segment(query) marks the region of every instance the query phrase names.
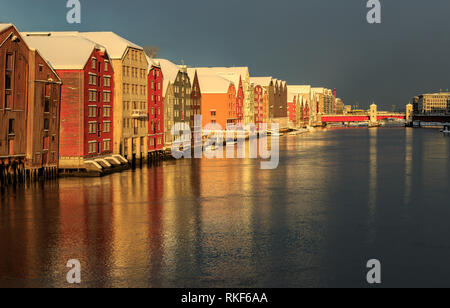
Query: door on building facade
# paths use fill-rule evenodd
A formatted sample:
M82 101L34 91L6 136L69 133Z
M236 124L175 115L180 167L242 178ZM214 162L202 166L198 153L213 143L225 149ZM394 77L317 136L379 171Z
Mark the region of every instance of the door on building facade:
M9 140L9 148L8 152L10 156L14 155L14 139L10 139L12 140Z
M42 157L42 166L46 166L48 162L48 151L44 151Z
M48 159L49 141L49 137L44 137L43 140L43 146L42 165L44 166L48 164Z

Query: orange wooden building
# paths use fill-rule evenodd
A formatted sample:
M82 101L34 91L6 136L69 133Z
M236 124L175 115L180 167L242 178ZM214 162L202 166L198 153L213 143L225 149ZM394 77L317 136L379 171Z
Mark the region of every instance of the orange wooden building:
M234 84L229 80L216 75L197 73L197 75L202 95L201 107L202 123L203 129L208 124L219 124L222 129L226 129L228 124L236 124L237 117L236 116L236 89ZM187 73L195 75L196 69L189 69Z

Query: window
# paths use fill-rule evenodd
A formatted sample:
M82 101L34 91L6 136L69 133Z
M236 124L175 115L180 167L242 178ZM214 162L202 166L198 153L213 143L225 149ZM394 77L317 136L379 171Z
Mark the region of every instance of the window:
M92 60L92 69L96 69L97 60L98 59L94 58Z
M45 95L46 97L50 97L51 95L51 91L52 87L51 89L51 84L46 84L45 87Z
M96 102L97 94L95 90L90 90L89 93L89 101L92 102Z
M49 113L50 111L50 100L47 98L46 97L44 104L44 113Z
M90 154L96 153L97 151L97 143L96 141L92 141L90 142L89 143L89 148L88 150Z
M6 72L5 77L5 90L11 90L12 83L11 80L12 82L11 74L10 72Z
M8 134L10 135L14 135L14 126L15 120L13 119L9 119L9 123Z
M104 66L104 71L107 72L108 72L108 70L109 62L107 61L105 61Z
M96 115L96 106L89 106L88 111L89 109L89 117L92 117L90 118L94 117L95 119Z
M12 107L12 98L11 93L6 92L8 93L5 94L5 109L11 109Z
M111 83L111 78L106 76L104 78L104 86L106 87L110 87Z
M103 142L103 151L109 151L110 149L110 141L109 139L105 139Z
M109 92L104 92L104 98L103 102L108 103L111 101L111 93Z
M97 122L89 122L89 133L91 134L95 134L96 132L96 126Z
M89 74L89 85L95 85L93 86L97 85L97 79L96 75L92 74Z
M6 67L5 65L6 70L12 70L13 66L13 54L9 53L6 56Z
M48 131L49 129L50 124L50 120L48 119L44 119L44 130Z
M109 121L105 121L103 125L103 131L104 133L108 133L111 132L111 122Z
M104 107L104 117L106 118L111 116L111 108L109 107Z

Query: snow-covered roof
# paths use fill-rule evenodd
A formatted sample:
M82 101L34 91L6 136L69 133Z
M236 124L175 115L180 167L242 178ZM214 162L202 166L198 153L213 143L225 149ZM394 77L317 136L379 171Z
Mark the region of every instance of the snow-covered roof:
M28 35L30 34L34 35L49 36L79 36L90 40L106 48L111 59L122 59L126 52L128 48L133 48L143 50L143 48L138 45L131 42L125 39L113 32L89 32L67 31L57 31L55 32L24 32L24 35Z
M309 85L289 85L287 86L288 90L288 94L290 92L295 92L299 94L306 94L311 92L311 86Z
M199 69L207 71L208 71L213 74L224 75L231 75L235 74L240 75L242 79L245 79L247 75L248 77L249 75L249 71L248 67L200 67L196 69Z
M128 48L133 48L143 50L143 48L125 39L113 32L80 32L79 34L84 37L96 42L106 47L108 51L109 56L113 59L122 59L126 52Z
M199 83L201 94L223 94L228 92L230 85L234 83L228 79L222 77L218 75L202 72L197 71L197 75ZM196 70L195 68L189 68L188 73L192 80Z
M147 74L148 74L152 67L153 66L160 67L160 62L146 55L147 63L148 63L147 70Z
M159 62L163 76L163 96L165 96L167 90L169 85L174 83L177 77L180 70L179 66L166 59L155 59L153 60Z
M271 82L273 78L271 77L251 77L250 80L250 82L256 85L261 85L259 86L265 87L270 86L270 82Z
M12 24L8 24L0 23L0 32L1 32L14 25Z
M104 47L80 36L44 36L26 35L24 33L23 37L27 45L31 48L37 49L40 53L50 64L55 69L83 69L88 61L95 47L96 48L104 49Z
M248 67L196 67L197 71L200 72L207 74L214 75L218 75L224 78L228 79L232 79L234 83L237 79L239 82L239 76L244 81L249 75L249 71Z
M240 80L244 81L244 80L248 74L248 67L233 67L229 68L225 67L198 67L193 69L197 70L198 75L218 76L231 82L235 85L236 89L239 85Z

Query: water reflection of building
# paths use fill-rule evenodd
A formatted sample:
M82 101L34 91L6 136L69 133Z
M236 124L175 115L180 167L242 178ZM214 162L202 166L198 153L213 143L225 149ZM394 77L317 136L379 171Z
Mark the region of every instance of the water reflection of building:
M60 181L58 194L59 218L58 242L54 244L57 254L54 258L54 267L61 272L63 278L68 269L64 267L68 260L77 259L81 262L83 273L83 281L88 285L92 283L99 287L108 287L111 274L112 240L111 236L114 229L113 220L113 190L111 178L96 178L92 179L64 179Z
M411 129L406 129L405 132L405 168L405 187L404 200L404 204L408 205L411 201L412 185L413 160L413 130Z

